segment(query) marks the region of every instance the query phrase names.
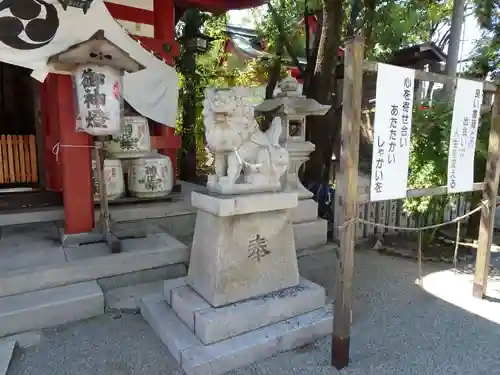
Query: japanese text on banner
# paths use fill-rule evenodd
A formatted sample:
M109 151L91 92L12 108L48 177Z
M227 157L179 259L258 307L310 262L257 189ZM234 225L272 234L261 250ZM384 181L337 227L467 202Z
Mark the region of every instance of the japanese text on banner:
M453 114L451 131L450 136L448 162L448 180L447 185L449 193L454 193L472 191L474 180L474 161L476 141L483 95L483 83L464 79L458 79L455 96Z
M411 69L404 68L378 63L375 116L374 124L372 167L371 178L370 201L378 201L396 199L406 197L411 132L415 71Z

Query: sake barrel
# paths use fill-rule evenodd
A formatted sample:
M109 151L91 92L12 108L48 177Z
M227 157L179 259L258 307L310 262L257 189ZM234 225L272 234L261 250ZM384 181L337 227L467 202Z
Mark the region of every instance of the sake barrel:
M120 197L125 194L125 189L123 173L121 160L109 159L105 159L104 164L104 179L106 183L106 193L108 200L112 200L116 199ZM99 187L97 175L97 167L96 162L94 159L92 162L92 170L93 192L94 201L99 202Z
M148 123L146 118L139 116L124 116L123 129L122 133L111 137L111 140L105 143L105 147L109 154L118 159L133 158L139 158L148 155L151 151L150 135Z
M141 198L153 198L166 196L171 192L173 185L173 170L171 161L169 157L158 154L150 154L142 158L130 160L130 164L128 176L129 190L131 195Z

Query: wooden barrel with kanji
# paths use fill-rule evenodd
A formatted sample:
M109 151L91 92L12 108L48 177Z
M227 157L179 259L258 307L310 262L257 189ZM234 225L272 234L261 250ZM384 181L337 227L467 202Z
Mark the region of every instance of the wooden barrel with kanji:
M138 159L131 159L128 174L128 185L130 194L139 198L154 198L167 196L172 191L173 183L173 170L171 160L166 156L154 153Z
M105 159L104 164L104 177L106 184L106 195L109 200L115 200L125 195L125 185L122 164L121 160L111 159ZM100 200L99 195L99 185L97 175L96 161L92 160L92 171L93 193L94 201L98 202Z
M125 116L122 125L122 132L118 135L112 136L110 140L105 142L106 151L113 157L118 159L137 158L143 157L151 153L151 142L148 122L146 118L139 116Z

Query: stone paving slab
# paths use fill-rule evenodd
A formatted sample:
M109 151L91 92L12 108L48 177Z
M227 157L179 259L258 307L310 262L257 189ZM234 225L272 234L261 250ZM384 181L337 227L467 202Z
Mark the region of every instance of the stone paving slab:
M12 340L0 340L0 375L6 375L8 370L9 365L11 361L11 359L16 343L16 341Z

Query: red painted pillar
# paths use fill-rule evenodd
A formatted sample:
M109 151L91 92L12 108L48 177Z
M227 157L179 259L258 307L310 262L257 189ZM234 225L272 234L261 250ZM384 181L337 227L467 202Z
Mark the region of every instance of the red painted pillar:
M49 74L45 81L41 86L40 93L40 105L42 126L44 135L44 155L46 190L62 192L62 179L60 171L60 165L54 152L53 149L59 141L59 131L58 110L57 97L58 99L57 84L57 76L53 74Z
M172 52L178 50L174 36L174 29L175 15L174 0L154 0L154 35L156 40L161 42L170 44ZM166 144L171 145L167 148L158 150L164 155L167 155L171 160L174 172L174 187L176 183L177 163L177 151L179 142L171 141L174 137L179 138L175 134L175 129L171 127L159 124L155 124L155 135L165 138ZM172 61L167 62L172 63Z
M94 209L91 173L91 147L64 147L66 146L90 146L92 142L92 137L86 133L75 131L76 124L76 117L73 99L72 81L70 75L57 75L57 108L59 127L59 140L61 145L59 155L59 161L61 165L65 219L65 234L73 234L89 232L93 229L94 221Z

